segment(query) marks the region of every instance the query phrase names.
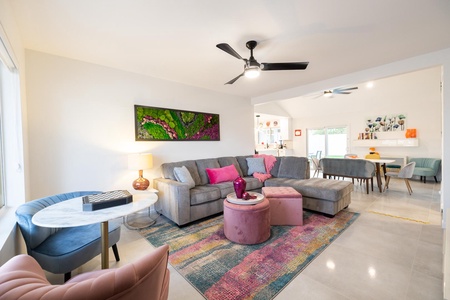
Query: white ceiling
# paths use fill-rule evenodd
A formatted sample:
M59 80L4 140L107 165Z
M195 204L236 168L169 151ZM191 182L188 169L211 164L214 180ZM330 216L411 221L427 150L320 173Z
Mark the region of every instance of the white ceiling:
M146 75L152 76L224 93L246 97L254 97L358 71L450 47L450 0L381 0L377 1L357 0L338 1L334 0L290 0L276 1L264 0L228 1L200 0L183 1L173 0L10 0L26 48ZM240 78L233 86L223 84L243 72L243 62L216 48L216 44L224 42L229 44L243 57L248 58L249 52L244 45L249 39L260 42L253 54L259 62L310 61L308 68L303 71L276 71L264 72L256 79Z

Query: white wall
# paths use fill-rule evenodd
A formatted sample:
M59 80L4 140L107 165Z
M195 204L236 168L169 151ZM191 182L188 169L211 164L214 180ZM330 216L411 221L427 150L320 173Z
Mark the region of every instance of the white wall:
M358 133L363 132L366 127L366 119L378 116L397 114L404 114L406 118L406 128L416 128L419 141L419 147L377 147L377 151L384 156L437 157L442 158L442 102L440 90L441 74L441 66L386 78L374 81L373 89L367 89L364 84L357 84L360 88L349 95L338 95L331 98L302 98L292 99L281 102L282 107L291 111L294 117L293 122L293 129L301 129L304 134L300 137L294 137L293 144L296 155L303 156L307 154L306 128L318 128L326 126L349 126L350 147L347 152L363 156L369 152L369 147L357 147L352 145L352 141L357 139ZM385 139L405 138L405 131L397 131L395 132L383 132L377 133L378 138ZM298 109L293 109L294 105Z
M138 176L137 171L127 171L127 153L152 152L154 157L154 169L144 172L144 177L149 179L160 176L160 163L183 160L233 155L253 154L253 109L249 99L235 97L175 83L33 51L26 51L30 163L31 198L35 198L53 194L78 190L106 190L131 188L131 182ZM220 141L160 142L135 142L134 137L134 104L194 111L216 113L220 115Z

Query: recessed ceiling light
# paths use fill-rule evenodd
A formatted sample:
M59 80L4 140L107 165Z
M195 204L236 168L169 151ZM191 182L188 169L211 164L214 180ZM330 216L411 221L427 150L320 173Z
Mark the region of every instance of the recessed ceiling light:
M374 84L371 80L370 82L367 82L366 87L369 88L373 88Z

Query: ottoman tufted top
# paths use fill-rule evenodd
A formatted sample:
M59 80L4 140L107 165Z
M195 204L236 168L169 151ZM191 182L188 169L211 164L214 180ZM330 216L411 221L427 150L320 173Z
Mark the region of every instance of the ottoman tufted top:
M303 196L293 188L291 187L263 187L262 190L263 195L268 198L299 198Z

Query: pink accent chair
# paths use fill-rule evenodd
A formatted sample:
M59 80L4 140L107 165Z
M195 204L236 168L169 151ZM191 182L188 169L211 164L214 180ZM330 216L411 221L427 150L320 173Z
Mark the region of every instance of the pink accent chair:
M62 285L53 285L48 282L42 269L35 259L29 255L23 254L13 257L0 268L0 300L7 299L45 299L50 300L57 299L61 300L78 299L130 299L134 300L145 299L168 299L168 292L170 273L167 267L169 246L165 245L160 247L133 263L128 264L116 269L107 269L84 273L76 276Z

